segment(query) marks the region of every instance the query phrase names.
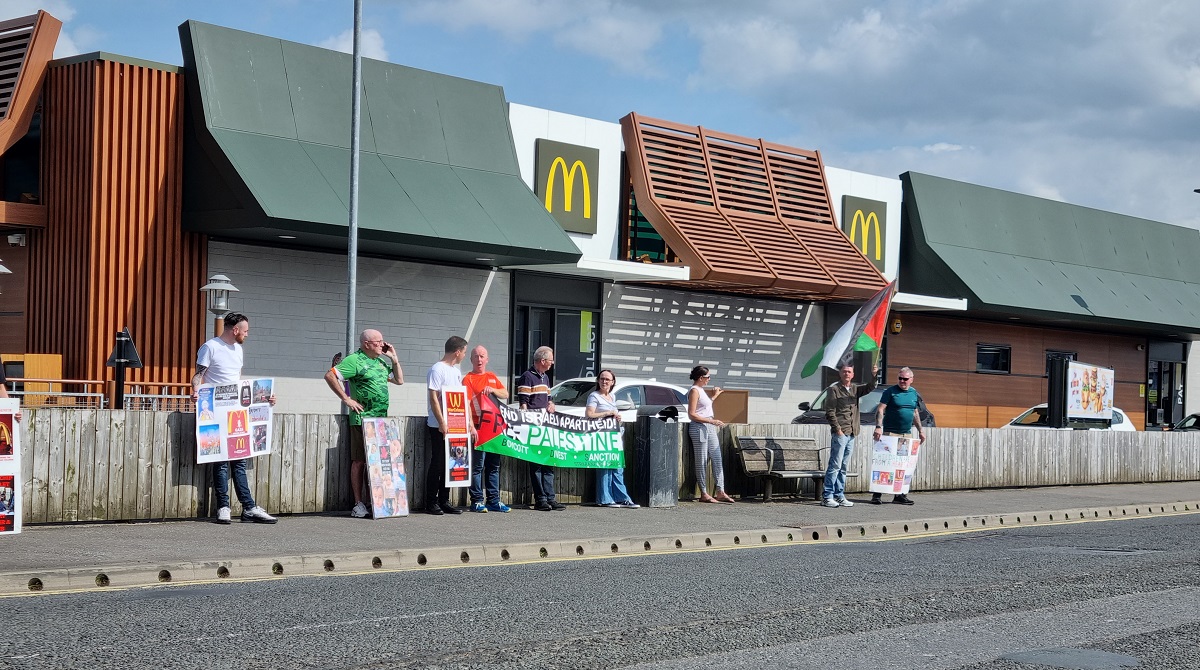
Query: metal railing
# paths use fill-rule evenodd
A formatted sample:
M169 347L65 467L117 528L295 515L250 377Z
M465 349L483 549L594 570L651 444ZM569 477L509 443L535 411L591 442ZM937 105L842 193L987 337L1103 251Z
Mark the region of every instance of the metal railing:
M87 409L107 409L111 407L112 381L94 380L19 378L14 377L7 380L8 393L12 397L19 398L23 407L39 407L48 406ZM126 384L127 391L124 396L124 409L138 411L173 411L194 412L195 405L191 397L192 388L190 383L139 382Z

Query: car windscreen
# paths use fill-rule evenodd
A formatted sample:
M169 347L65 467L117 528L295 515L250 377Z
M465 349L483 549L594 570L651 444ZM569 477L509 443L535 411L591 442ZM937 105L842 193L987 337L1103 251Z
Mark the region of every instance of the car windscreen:
M859 407L860 413L874 413L876 410L882 395L882 390L876 389L861 398L859 402Z
M581 407L586 405L588 395L596 388L596 383L592 381L570 381L562 384L553 389L550 399L558 406L574 406Z
M1030 410L1013 420L1009 425L1034 426L1048 426L1048 410L1043 407L1038 407Z

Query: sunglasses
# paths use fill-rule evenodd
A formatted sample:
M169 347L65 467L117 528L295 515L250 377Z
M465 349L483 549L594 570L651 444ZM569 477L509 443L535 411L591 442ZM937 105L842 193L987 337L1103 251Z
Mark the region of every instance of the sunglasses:
M911 381L912 377L898 377L898 380L901 381Z

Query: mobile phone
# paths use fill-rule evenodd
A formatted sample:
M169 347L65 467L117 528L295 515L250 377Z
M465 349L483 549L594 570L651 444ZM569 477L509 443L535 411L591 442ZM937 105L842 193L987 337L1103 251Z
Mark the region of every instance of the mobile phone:
M389 352L391 349L391 345L387 343L384 343L382 347L382 352L385 353Z

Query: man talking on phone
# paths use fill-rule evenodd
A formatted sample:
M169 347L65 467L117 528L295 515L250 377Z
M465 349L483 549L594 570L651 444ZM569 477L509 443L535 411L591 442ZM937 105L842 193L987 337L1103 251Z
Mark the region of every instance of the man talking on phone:
M360 334L360 349L344 358L327 372L324 378L331 389L349 409L351 467L350 471L351 487L355 501L351 516L358 518L369 516L369 509L362 500L363 476L366 458L361 419L388 416L389 397L388 382L399 385L404 383L403 373L394 348L384 341L380 331L368 329ZM349 382L350 391L347 395L344 382Z

